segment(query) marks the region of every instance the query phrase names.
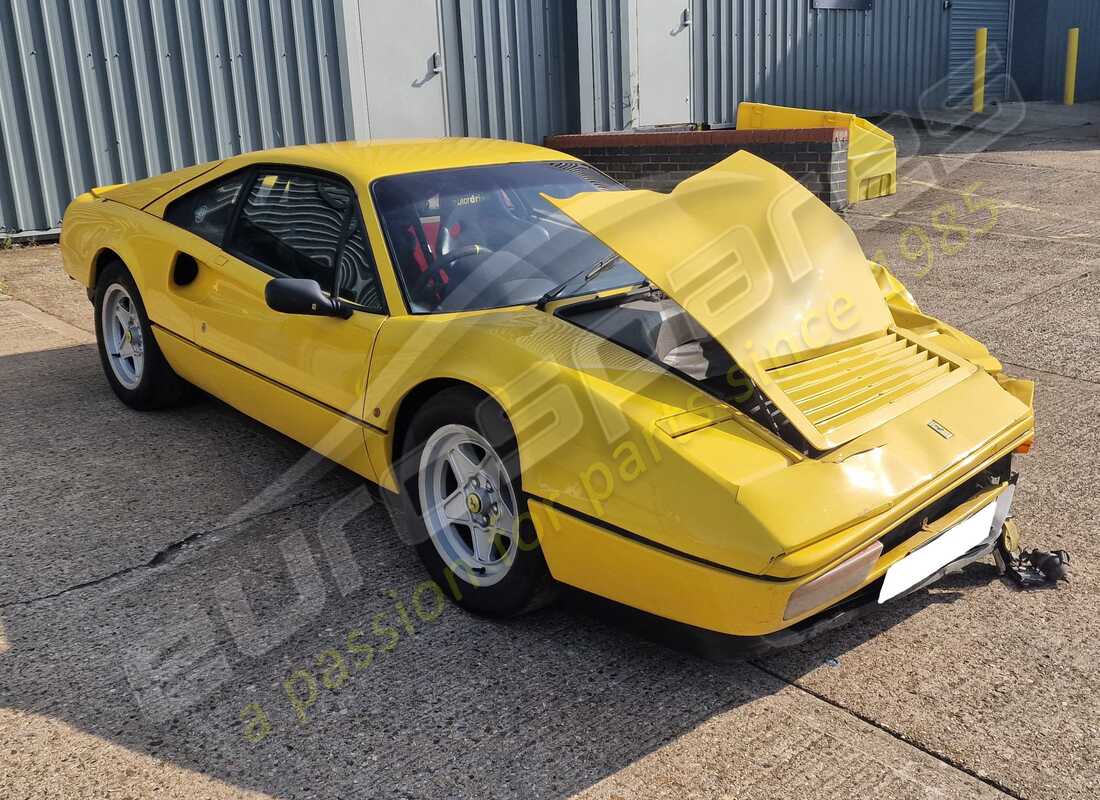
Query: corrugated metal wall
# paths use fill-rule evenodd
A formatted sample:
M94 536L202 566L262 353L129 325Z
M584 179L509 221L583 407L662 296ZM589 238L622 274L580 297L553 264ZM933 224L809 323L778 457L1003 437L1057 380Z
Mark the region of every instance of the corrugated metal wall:
M347 77L347 49L342 3L329 0L33 0L0 0L0 232L55 229L70 198L92 186L128 181L249 150L354 137ZM569 115L564 56L576 53L575 23L564 25L567 10L559 0L441 0L448 121L452 135L488 136L540 142L546 135L577 127Z
M1063 95L1067 30L1072 27L1080 27L1078 65L1076 83L1076 100L1083 101L1100 99L1100 3L1095 0L1056 0L1050 3L1046 28L1045 62L1043 68L1043 94L1047 99L1060 100Z
M0 171L0 230L12 231L56 228L68 200L91 186L123 182L248 150L345 137L345 119L336 10L332 2L304 0L184 0L150 3L139 0L0 0L0 146L4 156Z
M565 130L565 89L563 55L566 50L563 39L563 6L557 0L442 0L442 26L446 64L447 111L451 134L541 142L545 136Z
M577 22L578 34L580 110L581 131L620 130L631 126L633 119L632 85L629 34L629 0L578 0Z
M693 0L694 49L693 110L696 120L713 124L734 122L738 104L741 100L870 114L943 104L948 16L940 0L878 0L871 11L814 10L811 0Z
M0 232L55 228L70 198L91 186L126 181L247 150L354 136L343 9L363 0L0 0ZM812 9L812 0L682 0L692 10L692 121L731 124L742 99L868 113L941 105L946 100L950 17L941 0L878 0L871 12ZM539 141L547 134L571 130L613 130L631 126L637 94L631 60L630 0L439 0L448 121L452 133ZM1096 0L1052 2L1045 80L1060 87L1065 27L1080 23L1083 43L1078 82L1081 99L1100 96L1100 51L1087 45L1100 23ZM968 3L1008 3L1004 0L954 0L955 9Z
M950 56L949 103L968 102L973 92L973 64L975 53L975 31L982 27L987 27L986 81L985 100L1005 98L1007 90L1007 67L1009 56L1011 13L1011 0L953 0L950 12Z
M833 109L868 114L943 104L946 98L948 15L941 0L878 0L871 11L814 10L811 0L683 0L691 9L693 32L692 121L722 124L735 121L737 104L742 100ZM628 0L579 0L578 25L580 30L582 130L616 130L629 126L634 92L631 83Z

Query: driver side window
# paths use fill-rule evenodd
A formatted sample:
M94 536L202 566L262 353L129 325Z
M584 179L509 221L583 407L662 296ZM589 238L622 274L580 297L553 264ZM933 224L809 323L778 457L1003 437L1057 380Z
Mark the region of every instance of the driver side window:
M335 284L336 261L348 221L353 211L351 189L335 181L319 176L294 172L259 171L244 200L227 249L262 268L280 276L314 279L326 290L332 291Z
M226 249L263 270L278 276L313 279L325 290L375 313L384 313L384 305L369 242L363 231L355 194L349 185L338 179L296 170L261 169L257 172L243 201Z

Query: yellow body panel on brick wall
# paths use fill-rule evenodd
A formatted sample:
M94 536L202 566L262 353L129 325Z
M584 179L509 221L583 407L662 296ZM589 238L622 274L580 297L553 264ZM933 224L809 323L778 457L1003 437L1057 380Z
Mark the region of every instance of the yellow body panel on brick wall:
M823 127L844 127L849 133L847 174L849 203L854 203L894 194L897 190L897 158L894 136L855 114L778 106L760 103L740 102L735 126L739 129L781 129Z

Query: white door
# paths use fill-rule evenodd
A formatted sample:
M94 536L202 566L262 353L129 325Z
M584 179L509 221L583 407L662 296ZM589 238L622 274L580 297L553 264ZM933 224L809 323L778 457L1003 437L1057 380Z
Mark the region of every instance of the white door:
M356 39L353 28L357 26L362 49L360 54L349 52L352 92L363 98L366 114L355 113L356 138L435 137L446 135L446 129L439 24L436 0L403 0L399 2L345 1L345 22L348 26L348 40L353 43ZM360 66L354 62L361 55L361 78L355 74ZM356 93L356 83L362 91Z
M691 122L691 40L689 0L636 0L632 5L633 40L634 46L631 56L636 61L637 109L637 124L643 126Z

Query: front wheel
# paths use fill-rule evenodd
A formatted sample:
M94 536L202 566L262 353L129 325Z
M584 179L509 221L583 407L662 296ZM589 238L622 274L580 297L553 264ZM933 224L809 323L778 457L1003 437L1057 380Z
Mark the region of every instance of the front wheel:
M542 605L552 597L553 584L541 552L522 491L515 437L500 407L473 392L458 388L445 390L421 409L410 424L398 469L402 484L403 523L429 573L450 597L467 610L493 616L510 616Z
M104 372L114 392L126 405L139 410L147 410L179 404L190 396L192 388L171 369L157 345L140 294L130 273L120 261L107 264L97 281L94 301L97 344Z

